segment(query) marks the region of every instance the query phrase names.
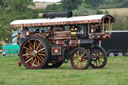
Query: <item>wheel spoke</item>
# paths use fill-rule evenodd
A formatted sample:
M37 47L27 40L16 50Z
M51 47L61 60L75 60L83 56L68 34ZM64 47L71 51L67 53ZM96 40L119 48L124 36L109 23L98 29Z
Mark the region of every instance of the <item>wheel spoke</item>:
M37 56L40 61L43 62L44 62L44 58L39 58L41 57Z
M28 42L30 46L30 47L34 48L31 42L29 40Z
M46 49L44 48L41 49L37 51L40 52Z
M81 58L85 55L85 51L80 57Z
M99 56L102 56L103 54L103 53L100 49L99 51Z
M35 58L32 64L32 66L37 66L35 65L36 59L36 58Z
M98 60L102 63L104 63L104 59L102 62L100 59Z
M96 68L96 61L93 61L95 66Z
M77 50L77 56L81 56L79 54L79 50Z
M78 65L80 61L79 62L78 60L76 65L78 66Z
M40 42L36 49L37 51L38 49L41 44Z
M33 49L28 43L28 47L33 50Z
M45 50L43 51L42 51L39 53L37 54L45 54Z
M87 56L84 56L84 58L83 56L81 60L83 61L87 61Z
M36 39L34 42L34 51L36 47Z
M30 54L24 54L21 56L30 56Z
M92 61L91 62L94 66L94 61Z
M33 59L33 57L32 57L25 62L26 63L27 63Z
M44 57L41 56L40 58L44 61L45 60Z
M97 60L94 62L96 62L96 66L98 66Z
M101 63L99 59L98 60L99 65L101 65Z
M32 56L26 56L26 59L30 58Z
M80 58L80 53L78 49L76 53L75 53L78 59Z
M38 56L39 55L45 56L45 54L39 54L38 52Z
M32 51L32 49L31 48L23 47L24 48L27 50Z
M82 62L80 62L80 68L83 68L84 66Z

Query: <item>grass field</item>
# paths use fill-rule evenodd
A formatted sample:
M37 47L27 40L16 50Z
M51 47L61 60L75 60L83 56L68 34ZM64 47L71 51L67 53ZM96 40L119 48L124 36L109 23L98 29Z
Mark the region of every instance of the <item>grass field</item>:
M18 58L16 57L0 57L0 85L128 85L128 57L114 57L108 58L108 62L104 69L92 69L90 66L88 70L80 70L82 71L75 70L71 67L70 63L66 64L63 64L60 68L56 69L50 69L32 70L24 68L24 66L20 67L17 66L17 62Z

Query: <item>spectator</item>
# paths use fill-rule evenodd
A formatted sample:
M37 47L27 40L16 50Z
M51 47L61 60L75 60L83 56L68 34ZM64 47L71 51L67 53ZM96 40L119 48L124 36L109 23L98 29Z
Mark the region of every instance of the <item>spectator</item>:
M21 45L24 41L27 35L27 32L30 30L26 27L21 27L21 32L19 40L20 38L20 43Z

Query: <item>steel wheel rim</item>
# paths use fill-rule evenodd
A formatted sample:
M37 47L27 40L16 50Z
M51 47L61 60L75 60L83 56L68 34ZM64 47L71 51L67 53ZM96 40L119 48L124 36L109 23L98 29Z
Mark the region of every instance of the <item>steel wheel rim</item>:
M25 65L29 68L33 68L31 69L37 68L44 64L45 63L45 59L47 54L46 55L46 51L45 47L40 40L34 38L34 39L27 40L23 45L21 52L22 60Z
M72 63L74 67L75 68L79 70L84 69L86 66L88 62L87 61L87 57L86 52L83 52L85 51L81 49L77 49L74 53L73 51L72 59Z

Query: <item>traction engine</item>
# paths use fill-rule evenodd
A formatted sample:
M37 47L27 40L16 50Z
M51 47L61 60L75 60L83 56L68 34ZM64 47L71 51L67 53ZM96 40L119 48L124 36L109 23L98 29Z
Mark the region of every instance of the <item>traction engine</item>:
M29 31L29 32L26 39L25 40L21 45L20 52L20 58L23 64L26 68L32 69L51 68L56 68L60 67L63 63L68 63L69 59L71 63L71 64L74 69L81 70L86 69L90 66L94 68L102 68L106 65L107 61L107 56L104 49L101 47L99 47L99 42L100 40L110 38L112 27L112 23L114 22L114 18L110 15L94 15L90 16L82 16L74 17L58 18L34 20L23 20L15 21L11 23L11 27L35 27L38 29L35 31ZM107 33L104 31L108 30L111 32ZM47 30L39 30L43 28L42 27L46 29ZM21 22L19 23L16 22Z

